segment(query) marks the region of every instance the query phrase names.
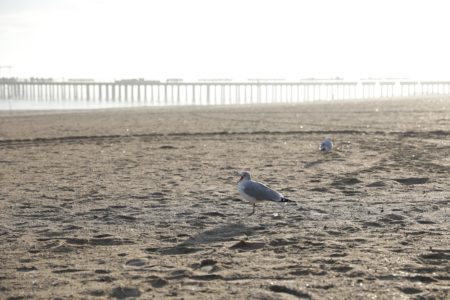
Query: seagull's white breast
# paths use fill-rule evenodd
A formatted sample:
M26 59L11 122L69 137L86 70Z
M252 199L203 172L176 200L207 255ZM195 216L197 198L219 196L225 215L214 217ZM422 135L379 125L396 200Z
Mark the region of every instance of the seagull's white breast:
M244 192L245 186L246 181L240 181L238 185L238 189L239 193L244 200L251 202L256 202L257 200L253 197L250 196Z

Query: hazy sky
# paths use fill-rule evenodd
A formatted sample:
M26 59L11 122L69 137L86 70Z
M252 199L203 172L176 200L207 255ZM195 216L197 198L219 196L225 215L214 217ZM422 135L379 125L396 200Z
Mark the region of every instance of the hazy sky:
M11 75L22 77L36 76L47 77L112 79L117 78L141 78L154 79L181 78L193 80L207 78L229 78L238 80L252 78L277 78L298 79L308 77L343 77L347 79L374 77L404 77L418 79L450 79L450 44L449 39L450 19L447 1L425 0L353 0L159 0L0 0L0 65L12 65ZM0 69L0 76L9 75L6 69Z

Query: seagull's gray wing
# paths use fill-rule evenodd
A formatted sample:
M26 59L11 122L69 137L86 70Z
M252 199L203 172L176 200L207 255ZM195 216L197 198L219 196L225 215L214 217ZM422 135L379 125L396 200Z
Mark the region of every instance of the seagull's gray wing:
M246 182L245 182L243 191L249 196L254 198L259 201L265 200L274 201L280 201L283 197L281 194L271 189L265 185L257 182L252 181L248 181Z

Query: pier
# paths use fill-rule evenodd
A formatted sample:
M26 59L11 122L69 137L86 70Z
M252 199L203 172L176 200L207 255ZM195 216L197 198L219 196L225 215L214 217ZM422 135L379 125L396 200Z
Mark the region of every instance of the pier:
M406 97L426 95L450 95L450 81L423 81L367 80L354 81L330 80L270 81L250 80L246 82L220 81L212 81L184 82L180 80L162 82L158 81L134 80L123 80L111 82L96 82L89 80L56 81L50 80L33 80L9 78L0 78L0 101L26 101L38 103L65 103L94 104L98 105L107 104L114 104L118 106L200 105L230 105L276 103L295 103L322 100L340 100Z

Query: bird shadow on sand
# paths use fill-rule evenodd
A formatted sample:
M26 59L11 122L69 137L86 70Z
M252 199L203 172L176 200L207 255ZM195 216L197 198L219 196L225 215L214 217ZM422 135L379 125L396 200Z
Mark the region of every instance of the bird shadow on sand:
M243 236L249 236L253 234L257 228L251 227L241 223L232 223L219 226L199 233L172 247L158 248L147 248L145 252L156 252L167 255L185 254L194 253L199 251L206 250L200 245L208 244L221 243L239 240Z
M341 155L339 153L335 152L321 152L319 157L315 160L307 162L304 164L304 168L311 168L315 167L324 163L330 163L334 161L342 161L343 159Z
M235 237L244 235L248 236L252 235L255 230L255 228L250 227L247 225L240 223L232 223L219 226L202 232L188 239L181 243L185 245L200 244L223 242L229 241Z
M314 161L305 163L304 166L304 168L310 168L318 165L323 163L325 161L322 159L321 159Z

